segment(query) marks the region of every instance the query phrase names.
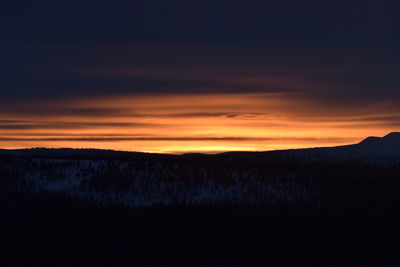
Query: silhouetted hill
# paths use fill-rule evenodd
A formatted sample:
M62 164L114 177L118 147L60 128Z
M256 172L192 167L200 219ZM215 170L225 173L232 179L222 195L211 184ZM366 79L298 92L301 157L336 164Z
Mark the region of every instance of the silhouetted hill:
M400 147L400 132L393 132L383 137L369 137L362 141L359 145L364 146L373 146L378 149L380 148L384 148L399 149Z
M298 176L308 180L310 171L319 174L319 170L314 170L315 166L330 168L335 165L340 169L352 172L355 167L367 164L375 166L392 166L399 163L400 155L399 145L400 133L392 133L384 137L369 137L358 144L336 147L258 152L229 152L213 155L191 153L182 155L175 155L88 149L52 149L40 148L16 150L0 150L0 164L7 179L3 183L13 182L13 190L25 192L56 192L97 201L137 207L143 207L161 204L195 204L214 203L269 204L278 202L284 204L312 203L315 198L315 191L298 181Z
M258 152L246 152L238 151L226 152L214 155L197 153L190 153L179 155L148 153L93 149L74 149L66 148L58 149L38 148L14 150L8 150L0 149L0 155L9 155L38 158L61 158L100 159L162 159L166 160L171 159L183 158L191 160L253 160L255 161L267 159L284 160L288 158L302 160L347 160L353 158L366 158L373 159L380 158L395 159L400 158L400 132L393 132L383 137L369 137L357 144L348 145L333 147L321 147L301 149L281 150Z
M279 162L287 160L294 160L298 162L306 162L339 161L358 160L360 159L383 163L387 161L391 161L400 159L400 133L391 133L383 137L369 137L357 144L348 145L333 147L321 147L301 149L283 150L260 152L227 152L219 154L219 157L230 160L257 161L266 161L264 160Z
M312 148L308 149L292 150L291 153L298 154L305 156L313 157L318 156L322 159L334 159L338 160L343 159L343 160L363 158L372 160L381 159L386 159L391 160L400 158L400 133L394 132L382 137L368 137L359 143L357 144L348 145L333 147Z
M177 155L164 154L137 152L119 151L113 150L91 149L82 149L62 148L58 149L54 148L33 148L29 149L24 149L10 150L0 149L0 155L11 155L21 157L44 158L51 158L74 159L117 159L144 158L148 157L157 158L167 158L174 157Z
M400 132L393 132L383 137L369 137L365 139L358 144L337 148L339 150L345 151L349 153L354 156L356 155L360 156L369 157L400 157Z
M0 266L90 266L193 267L216 266L227 267L298 266L302 267L319 266L400 266L400 217L398 212L400 179L399 133L392 133L384 137L369 137L358 144L336 147L260 152L228 152L215 155L197 154L172 155L89 149L46 149L0 150L0 208L2 215L0 222L0 248L4 256L0 260Z

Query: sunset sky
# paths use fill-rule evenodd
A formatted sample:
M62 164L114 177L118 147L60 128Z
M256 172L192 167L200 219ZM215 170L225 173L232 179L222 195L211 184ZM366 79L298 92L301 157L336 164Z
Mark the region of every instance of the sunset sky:
M135 1L43 1L11 1L0 8L0 148L58 147L93 148L169 153L204 152L211 153L235 150L256 151L351 144L371 135L382 136L393 131L400 131L400 20L397 13L400 7L399 1L300 1L296 0L272 1L149 0Z

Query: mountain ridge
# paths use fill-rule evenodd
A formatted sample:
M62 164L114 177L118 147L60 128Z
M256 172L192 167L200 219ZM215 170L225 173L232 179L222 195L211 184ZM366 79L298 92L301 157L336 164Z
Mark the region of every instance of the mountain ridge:
M345 157L360 156L396 156L400 157L400 132L392 132L382 137L370 136L355 144L330 147L319 147L294 149L263 151L229 151L215 154L195 153L173 154L154 153L131 151L125 151L98 149L74 148L46 148L42 147L19 149L0 149L0 155L11 154L15 156L57 156L57 155L74 157L75 156L101 158L116 157L120 158L131 157L144 157L148 156L165 157L224 157L228 155L253 155L280 154L284 153L291 154L317 154L323 156Z

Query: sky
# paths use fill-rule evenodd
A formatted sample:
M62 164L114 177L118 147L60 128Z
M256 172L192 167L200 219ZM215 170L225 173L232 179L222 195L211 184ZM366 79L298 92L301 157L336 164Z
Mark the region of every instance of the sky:
M368 136L381 136L400 129L400 18L397 14L400 7L399 1L382 0L314 1L283 0L279 1L173 0L55 1L40 0L36 1L11 1L0 6L0 148L61 147L110 149L164 153L243 151L256 151L341 145L355 143Z

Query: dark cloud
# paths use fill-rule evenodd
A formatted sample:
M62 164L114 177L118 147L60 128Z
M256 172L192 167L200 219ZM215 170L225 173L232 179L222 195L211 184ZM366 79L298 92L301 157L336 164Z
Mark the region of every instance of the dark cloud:
M378 1L374 0L330 1L304 0L263 1L259 0L240 1L236 0L205 1L123 0L107 1L103 0L93 1L62 0L58 1L43 0L33 2L27 1L10 1L3 3L0 14L1 36L2 40L37 41L113 42L170 43L245 43L315 45L361 44L372 45L388 45L390 41L398 41L398 27L399 19L396 12L399 7L398 1L386 0Z
M2 110L9 110L37 102L56 102L61 100L142 94L166 94L263 93L283 93L301 95L325 103L355 105L365 105L372 102L400 99L400 75L400 52L389 50L376 51L351 48L308 49L304 48L278 48L258 46L173 46L156 45L150 46L120 45L37 45L9 44L0 46L0 54L3 59L0 63L0 101ZM91 112L101 114L102 110Z
M196 118L205 117L248 118L267 117L271 115L263 113L243 113L239 112L235 113L219 112L210 112L206 111L198 112L173 112L168 110L172 107L165 107L160 109L167 112L156 112L148 113L141 111L136 111L135 107L131 108L99 108L91 107L85 108L63 107L55 107L38 104L32 104L30 105L25 105L2 108L0 106L0 112L6 115L33 116L46 118L53 117L75 117L86 118L84 117L93 118L121 118L125 117L132 118ZM0 120L0 125L31 124L38 124L42 123L41 121L25 120ZM179 105L179 107L190 107L190 105L187 106Z
M187 126L184 121L195 123L197 119L203 123L201 131L206 131L208 119L221 128L220 121L243 127L254 126L253 131L268 134L277 126L285 134L303 123L329 129L382 128L392 129L398 127L400 108L400 19L398 13L400 2L393 0L338 0L334 1L298 0L267 1L207 0L147 0L83 1L18 0L3 2L0 11L0 132L13 132L22 139L2 135L2 142L81 141L176 141L180 140L201 141L258 141L247 137L219 139L198 138L188 139L171 136L166 139L150 136L124 136L117 133L123 128L133 128L138 132L145 128L152 128L155 132L175 128L174 136ZM116 136L84 136L60 135L67 130L87 130L101 128L116 129ZM144 95L147 101L159 97L152 105L134 101L119 107L118 101ZM24 136L20 134L41 130L45 131L54 129L58 136ZM209 102L204 96L213 98L217 95L221 101ZM167 98L172 95L191 95L186 98ZM110 105L101 106L99 99L108 100ZM162 121L166 124L133 122ZM320 141L297 139L298 143ZM237 95L235 102L228 99L233 94ZM240 99L252 94L252 99ZM179 127L171 124L178 121Z
M38 104L32 103L29 105L18 105L14 106L0 107L0 111L4 114L13 115L26 115L35 116L52 117L67 116L90 117L127 117L125 116L135 117L142 116L139 114L135 114L132 109L124 108L93 108L95 107L87 108L51 107L47 106L42 103ZM27 121L13 120L0 120L0 124L3 123L23 123Z
M284 138L262 138L240 137L125 137L92 137L94 136L88 137L46 137L37 138L27 137L22 138L18 137L4 137L0 136L0 141L27 141L31 142L54 141L75 141L86 142L90 141L95 142L125 141L272 141L303 141L308 142L312 141L327 142L336 142L351 141L355 139L350 138Z
M143 123L127 123L123 122L119 123L115 122L65 122L39 122L35 123L0 123L0 130L29 130L52 129L81 129L104 128L135 127L162 127L164 126L159 124Z

